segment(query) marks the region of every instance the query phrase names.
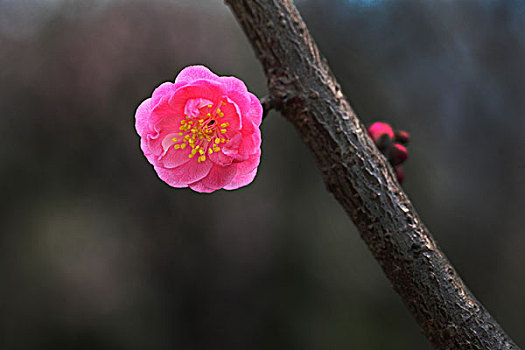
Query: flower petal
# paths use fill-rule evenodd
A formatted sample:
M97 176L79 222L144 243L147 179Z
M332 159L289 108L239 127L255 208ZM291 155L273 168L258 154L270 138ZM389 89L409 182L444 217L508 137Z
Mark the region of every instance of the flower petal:
M146 138L141 138L140 141L140 147L144 154L148 160L149 162L149 158L151 154L151 152L149 148L149 146L147 142ZM151 161L150 162L151 164Z
M207 188L208 189L218 190L231 182L231 181L235 176L237 169L236 164L230 166L224 167L214 165L206 177L194 184L190 184L190 188L196 190L196 188L201 189L201 192L205 192Z
M232 91L236 91L244 94L248 92L247 88L243 81L235 77L231 76L222 76L218 78L220 79L219 80L223 85L225 90L228 92Z
M167 136L167 135L177 133L179 132L180 122L183 119L182 116L170 115L165 117L155 124L152 128L153 132L151 132L144 137L147 147L151 153L157 156L161 156L166 153L166 148L162 146ZM153 164L157 165L156 163Z
M144 100L138 107L136 111L135 116L136 121L135 126L137 133L142 137L148 129L148 118L151 112L151 98L147 98L149 99Z
M191 183L198 181L208 175L214 163L207 161L198 163L196 156L188 162L176 168L170 169L162 168L164 167L155 166L155 170L160 178L171 186L174 187L187 187Z
M189 155L191 150L189 147L182 149L177 150L172 147L171 146L167 153L157 162L167 169L174 168L181 166L190 161Z
M193 65L195 66L190 66L183 69L177 76L175 80L175 83L181 82L185 82L190 83L196 80L202 79L213 80L219 80L219 77L208 69L207 67L200 65Z
M221 123L226 122L230 123L227 129L229 133L240 130L242 126L241 112L237 105L231 99L227 98L221 102L220 110L224 113L224 117L220 119Z
M193 190L197 192L204 193L210 193L215 191L218 190L214 188L210 188L205 186L199 182L195 183L188 186Z
M157 165L161 165L165 168L174 168L182 165L190 161L189 155L191 150L189 146L183 149L174 149L175 142L173 140L174 137L178 137L178 134L167 134L162 142L162 146L164 150L163 154L158 157Z
M255 152L255 150L260 149L261 145L261 136L259 128L254 127L251 133L245 134L242 137L242 141L238 148L238 156L241 158L246 158ZM253 125L250 121L249 123Z
M227 155L223 153L222 149L221 151L212 153L208 157L212 162L218 165L223 167L225 166L229 166L233 161L233 157Z
M186 104L188 100L201 98L205 98L216 103L225 95L221 88L216 82L203 80L197 80L180 88L170 97L169 102L170 106L173 108L174 113L184 115Z
M149 117L149 130L152 132L158 131L158 128L155 127L157 123L163 120L164 118L177 115L176 111L168 104L170 96L163 96L160 100L156 105L151 104L152 108Z
M234 190L247 185L251 183L254 179L257 173L257 168L251 172L247 174L243 175L237 174L234 178L228 185L224 186L224 189L229 190Z
M238 108L242 117L242 120L245 120L248 114L251 103L250 98L247 92L245 92L245 93L234 90L235 91L231 91L227 92L227 96L229 100L233 102Z
M249 119L258 127L259 127L262 121L262 117L263 111L262 105L258 98L254 95L250 93L248 93L250 100L250 106L246 112L246 113L245 117Z
M213 105L213 102L207 99L201 98L194 98L196 99L191 99L187 100L184 109L184 115L186 115L192 118L196 118L199 116L200 112L200 108L201 108L208 105Z
M242 133L238 133L228 141L231 141L227 143L222 147L221 151L226 155L232 157L237 157L239 148L242 142Z
M174 84L170 82L164 82L152 92L152 106L156 106L163 97L171 95L179 88L185 85L186 85L186 83L182 83Z
M259 166L260 162L261 153L259 149L258 152L257 152L251 156L246 160L242 162L236 163L237 165L237 173L240 175L244 175L250 173Z

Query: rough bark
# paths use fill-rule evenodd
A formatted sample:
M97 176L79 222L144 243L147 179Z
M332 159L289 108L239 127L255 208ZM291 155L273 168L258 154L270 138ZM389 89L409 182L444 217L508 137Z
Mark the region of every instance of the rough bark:
M467 288L418 216L415 209L396 180L393 170L367 135L365 128L354 113L291 0L226 0L253 46L266 74L272 103L295 126L317 160L327 187L343 207L359 230L361 236L427 337L437 349L519 349L516 345Z

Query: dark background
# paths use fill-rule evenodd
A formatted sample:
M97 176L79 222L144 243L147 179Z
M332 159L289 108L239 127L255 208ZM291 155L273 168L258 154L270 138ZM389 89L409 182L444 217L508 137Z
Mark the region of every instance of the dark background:
M324 187L315 162L291 125L275 112L263 122L263 156L258 175L252 185L236 191L201 195L186 189L172 189L159 180L140 151L134 128L134 109L163 81L172 80L185 65L204 64L220 75L237 75L260 97L266 94L265 78L246 38L223 1L72 1L0 0L0 161L1 206L0 239L0 349L431 349L357 233L352 223ZM303 0L296 3L363 123L385 120L412 133L404 187L425 222L473 292L517 342L525 346L525 232L523 228L525 185L525 3L521 1L353 1Z

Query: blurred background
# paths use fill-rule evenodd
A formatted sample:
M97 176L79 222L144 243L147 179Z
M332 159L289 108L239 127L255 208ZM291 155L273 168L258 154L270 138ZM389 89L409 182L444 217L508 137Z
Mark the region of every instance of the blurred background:
M265 78L249 44L228 8L220 0L120 1L0 0L0 146L2 198L0 216L0 347L6 349L431 349L364 244L349 219L324 187L317 165L291 125L275 112L263 122L263 158L257 178L250 186L236 191L201 195L186 189L173 189L160 181L140 151L134 127L134 109L162 82L173 79L184 66L203 63L219 74L238 76L260 97L266 94ZM472 291L517 342L525 346L525 232L523 226L525 186L525 4L522 0L384 1L303 0L295 2L357 113L366 124L382 119L412 133L404 187L419 213Z

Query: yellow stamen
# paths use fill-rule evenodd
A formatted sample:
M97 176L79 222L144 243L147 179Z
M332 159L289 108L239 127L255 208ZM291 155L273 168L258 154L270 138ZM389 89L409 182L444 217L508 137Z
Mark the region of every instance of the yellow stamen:
M173 146L175 150L184 149L189 145L190 151L188 155L190 159L196 155L199 163L206 161L207 153L209 155L222 150L219 146L221 143L230 142L224 138L217 137L218 133L227 134L227 128L231 125L227 122L219 123L217 119L225 116L219 107L215 111L212 109L206 112L203 110L197 118L191 118L187 114L181 122L179 128L180 132L178 133L181 137L173 137L172 139L175 144ZM213 104L209 104L207 108L214 108ZM227 105L223 101L221 105Z

